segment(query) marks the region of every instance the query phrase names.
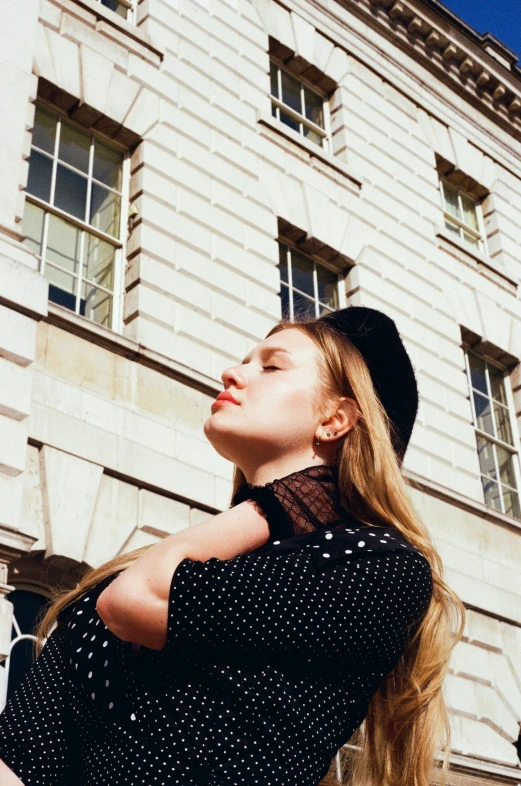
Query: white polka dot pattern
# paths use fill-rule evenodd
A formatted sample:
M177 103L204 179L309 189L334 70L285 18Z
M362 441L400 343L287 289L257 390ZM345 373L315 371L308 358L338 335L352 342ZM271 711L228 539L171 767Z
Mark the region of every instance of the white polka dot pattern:
M276 504L272 501L268 517L272 538L261 548L231 560L181 561L170 584L167 646L160 653L119 640L107 630L95 610L96 599L110 578L60 615L60 622L36 663L0 717L0 755L27 786L100 786L202 786L315 786L324 777L338 748L347 741L363 720L371 697L398 659L430 603L433 581L427 559L392 528L365 527L346 519L343 528L328 527L274 540ZM286 494L292 477L285 479ZM271 484L267 494L277 495Z

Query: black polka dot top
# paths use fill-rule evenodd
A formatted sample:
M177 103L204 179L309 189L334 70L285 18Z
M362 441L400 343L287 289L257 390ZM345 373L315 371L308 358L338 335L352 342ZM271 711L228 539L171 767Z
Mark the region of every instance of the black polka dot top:
M321 466L304 469L262 486L241 485L231 504L252 498L266 511L271 538L261 548L229 560L182 560L174 573L170 590L167 646L160 652L123 642L108 631L94 609L97 598L112 576L65 610L41 654L0 717L0 756L27 786L167 786L315 786L326 775L333 757L363 721L372 695L400 657L428 607L432 593L432 574L426 557L393 528L360 525L340 506L334 468Z

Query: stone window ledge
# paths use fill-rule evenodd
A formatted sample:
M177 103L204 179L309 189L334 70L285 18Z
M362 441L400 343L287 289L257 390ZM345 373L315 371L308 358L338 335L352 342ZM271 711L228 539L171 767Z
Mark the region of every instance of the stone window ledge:
M344 162L335 156L321 148L316 144L308 140L302 135L290 128L271 116L263 112L258 112L257 121L260 125L268 128L275 132L281 137L291 143L287 146L292 147L296 144L310 155L312 159L317 159L338 172L350 181L350 185L355 187L357 193L360 191L363 182L361 176Z
M165 55L165 50L160 43L138 27L104 6L96 0L75 0L76 4L95 15L97 22L105 23L109 27L114 29L116 34L123 33L152 52L161 62Z
M464 263L477 270L487 275L495 281L505 286L510 290L515 292L519 284L520 279L517 274L499 264L490 257L475 249L465 243L456 237L442 226L436 226L436 237L438 240L438 245L448 250ZM447 244L450 244L451 248L447 249Z
M210 396L214 397L221 391L222 385L216 380L152 349L146 347L138 342L71 311L49 300L48 307L48 317L43 317L45 321L106 349L114 353L154 369Z

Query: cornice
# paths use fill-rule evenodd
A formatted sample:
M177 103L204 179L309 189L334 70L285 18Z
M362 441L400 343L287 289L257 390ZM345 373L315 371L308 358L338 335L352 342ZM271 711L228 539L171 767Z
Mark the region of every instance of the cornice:
M521 68L516 64L517 56L489 33L481 35L436 0L336 0L348 11L366 19L368 23L448 84L482 111L518 136L521 131Z

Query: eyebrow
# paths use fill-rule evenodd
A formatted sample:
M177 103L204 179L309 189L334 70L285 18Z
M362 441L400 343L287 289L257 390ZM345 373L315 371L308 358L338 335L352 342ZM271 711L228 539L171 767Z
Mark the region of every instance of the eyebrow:
M277 352L281 352L291 356L291 352L283 347L279 347L267 346L269 347L264 347L260 349L259 354L262 358L270 356ZM251 355L247 355L242 361L242 363L246 363L251 359Z

